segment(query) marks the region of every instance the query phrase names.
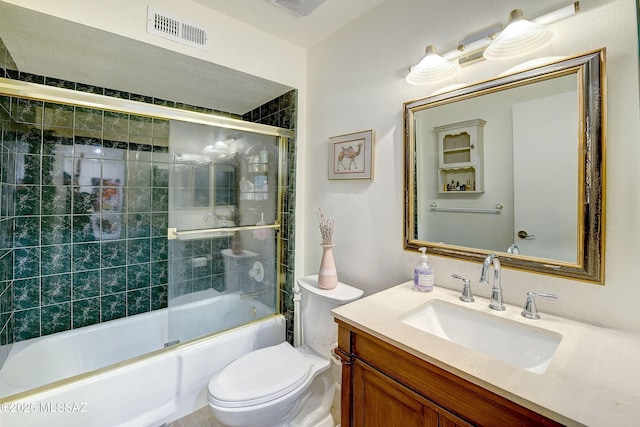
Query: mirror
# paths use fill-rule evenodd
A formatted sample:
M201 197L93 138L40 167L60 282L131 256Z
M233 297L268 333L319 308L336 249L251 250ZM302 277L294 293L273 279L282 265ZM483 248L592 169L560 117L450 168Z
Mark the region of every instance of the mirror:
M604 240L604 85L604 49L420 99L404 103L405 147L405 250L416 250L424 245L429 253L480 262L490 253L498 253L504 266L603 284Z

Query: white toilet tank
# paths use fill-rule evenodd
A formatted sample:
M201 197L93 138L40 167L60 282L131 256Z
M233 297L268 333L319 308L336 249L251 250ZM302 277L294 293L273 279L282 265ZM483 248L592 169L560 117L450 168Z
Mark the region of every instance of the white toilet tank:
M244 249L241 254L234 254L231 248L221 250L224 261L225 277L225 290L229 292L247 290L249 283L250 285L249 271L251 270L254 260L257 258L258 254Z
M319 289L317 282L317 275L302 278L297 281L301 289L302 336L303 344L327 359L330 355L331 346L337 342L337 326L330 311L339 306L349 303L362 297L364 291L339 282L336 288L329 290Z

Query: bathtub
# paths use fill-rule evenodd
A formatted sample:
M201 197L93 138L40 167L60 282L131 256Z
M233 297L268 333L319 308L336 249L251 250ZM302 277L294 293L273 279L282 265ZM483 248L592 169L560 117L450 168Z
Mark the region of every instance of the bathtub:
M3 396L14 395L8 398L0 398L0 426L121 426L125 427L150 426L156 427L190 413L206 405L206 385L213 374L238 357L253 350L283 342L285 338L285 321L283 316L270 314L273 310L254 299L242 299L239 293L210 295L204 300L173 300L171 308L16 343L0 372L0 390ZM189 339L191 333L183 328L202 327L197 312L209 315L205 322L216 320L217 312L224 313L220 329L232 328L239 323L261 320L160 351L168 341L181 333ZM175 301L183 302L173 308ZM39 387L29 392L19 392Z

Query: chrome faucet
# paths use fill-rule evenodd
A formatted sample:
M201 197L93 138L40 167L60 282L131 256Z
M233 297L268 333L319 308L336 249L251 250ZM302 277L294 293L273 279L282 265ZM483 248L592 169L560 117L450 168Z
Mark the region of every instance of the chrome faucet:
M522 316L529 319L540 319L535 302L535 298L538 297L554 300L558 300L558 296L556 294L546 293L541 293L527 292L526 297L526 302L523 310L521 313Z
M463 277L456 274L452 274L452 277L463 281L463 289L462 294L459 298L461 301L469 303L474 302L475 300L472 293L469 279Z
M495 254L491 254L486 257L483 264L481 275L479 282L488 285L487 274L492 263L494 267L494 279L489 307L494 310L502 311L505 310L503 302L500 274L501 276L501 265L498 256Z

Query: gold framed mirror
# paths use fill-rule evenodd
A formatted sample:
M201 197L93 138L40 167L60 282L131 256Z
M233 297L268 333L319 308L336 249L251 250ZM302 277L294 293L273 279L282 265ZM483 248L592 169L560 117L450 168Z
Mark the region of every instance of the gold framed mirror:
M427 253L480 262L490 253L499 254L503 266L602 284L604 277L604 190L605 168L605 50L602 49L500 77L404 104L405 183L405 210L404 249L412 250L427 246Z

